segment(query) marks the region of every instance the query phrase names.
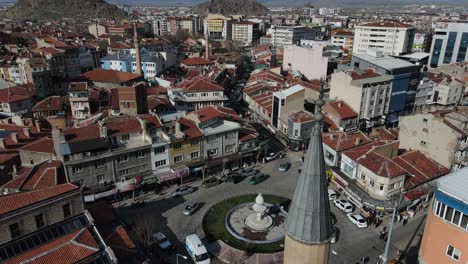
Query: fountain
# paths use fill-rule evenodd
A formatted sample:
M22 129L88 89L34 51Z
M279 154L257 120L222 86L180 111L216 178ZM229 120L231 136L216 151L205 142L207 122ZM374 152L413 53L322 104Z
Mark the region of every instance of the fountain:
M256 198L255 204L251 207L255 212L250 214L246 217L245 224L247 227L254 231L264 231L270 228L273 223L273 219L268 215L264 213L267 209L267 208L264 204L264 200L262 195L260 192Z

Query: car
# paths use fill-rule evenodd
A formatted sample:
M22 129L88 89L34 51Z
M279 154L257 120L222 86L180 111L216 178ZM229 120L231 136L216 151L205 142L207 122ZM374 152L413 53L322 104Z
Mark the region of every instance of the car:
M190 202L184 207L183 214L189 216L195 213L199 208L200 207L200 203Z
M337 242L338 235L339 231L338 230L335 226L332 226L332 238L330 242L334 244L335 243Z
M338 208L346 213L351 213L353 210L353 206L349 201L342 199L340 200L335 200L333 201L336 207L338 207Z
M272 153L268 153L265 157L265 160L268 162L273 160L277 158L277 153L271 152Z
M240 174L244 177L247 177L255 175L259 172L257 169L250 168L252 169L245 169L241 170Z
M290 162L284 162L286 163L281 163L279 167L279 171L284 172L285 172L290 168L291 164Z
M366 228L368 226L366 220L360 214L356 214L348 213L347 216L349 220L359 228Z
M229 182L238 183L241 179L241 174L237 173L229 173L224 175L220 178L221 183L222 182Z
M330 201L332 201L336 199L337 197L337 192L331 189L328 189L328 197Z
M212 187L218 185L219 181L216 177L213 177L209 178L203 181L202 184L203 187L206 188Z
M152 241L153 241L158 244L159 248L163 249L164 250L169 249L172 245L172 244L162 232L159 232L152 235Z
M254 185L259 183L267 179L268 176L262 173L258 173L252 177L249 181L249 184Z
M175 190L171 193L172 198L173 197L182 196L193 192L195 190L192 187L188 186L180 186Z

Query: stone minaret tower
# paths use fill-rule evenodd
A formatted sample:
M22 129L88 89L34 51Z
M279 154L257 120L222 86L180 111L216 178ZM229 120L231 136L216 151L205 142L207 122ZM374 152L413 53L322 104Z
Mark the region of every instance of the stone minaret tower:
M209 32L208 30L206 37L206 44L205 57L208 61L209 60L210 50L209 36Z
M332 235L332 227L329 202L328 198L326 174L322 142L321 125L324 118L322 111L324 91L324 82L322 79L319 98L316 102L315 124L313 128L310 142L291 204L285 228L286 235L285 240L284 264L301 264L305 263L322 264L327 264L329 259L330 243Z
M137 29L136 23L134 23L134 45L136 56L136 73L141 75L142 73L141 59L140 44Z

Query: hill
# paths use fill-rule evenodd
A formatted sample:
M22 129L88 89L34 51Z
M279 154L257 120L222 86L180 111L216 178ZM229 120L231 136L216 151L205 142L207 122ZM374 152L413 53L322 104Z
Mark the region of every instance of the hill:
M1 17L9 18L30 19L48 19L71 18L81 18L85 19L90 18L99 18L103 17L110 18L122 18L127 15L125 11L102 0L18 0L16 4L4 13L0 14Z
M193 8L192 12L199 14L215 13L219 13L225 15L244 15L248 16L268 14L270 12L266 7L254 0L210 0L209 2L203 3Z

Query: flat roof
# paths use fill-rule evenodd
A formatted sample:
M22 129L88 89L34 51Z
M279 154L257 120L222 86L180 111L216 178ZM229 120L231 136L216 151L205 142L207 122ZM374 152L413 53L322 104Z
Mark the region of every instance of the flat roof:
M461 200L468 205L468 194L467 190L468 182L468 177L466 177L468 173L468 167L459 170L451 173L441 178L437 181L437 189L457 199Z
M272 94L275 96L283 99L287 97L300 91L305 89L302 85L298 84L295 85L287 89L281 91L275 92Z
M418 67L418 66L406 61L388 56L385 55L381 57L376 57L363 53L359 53L361 54L354 54L352 55L356 57L369 62L379 67L389 70L408 67Z

